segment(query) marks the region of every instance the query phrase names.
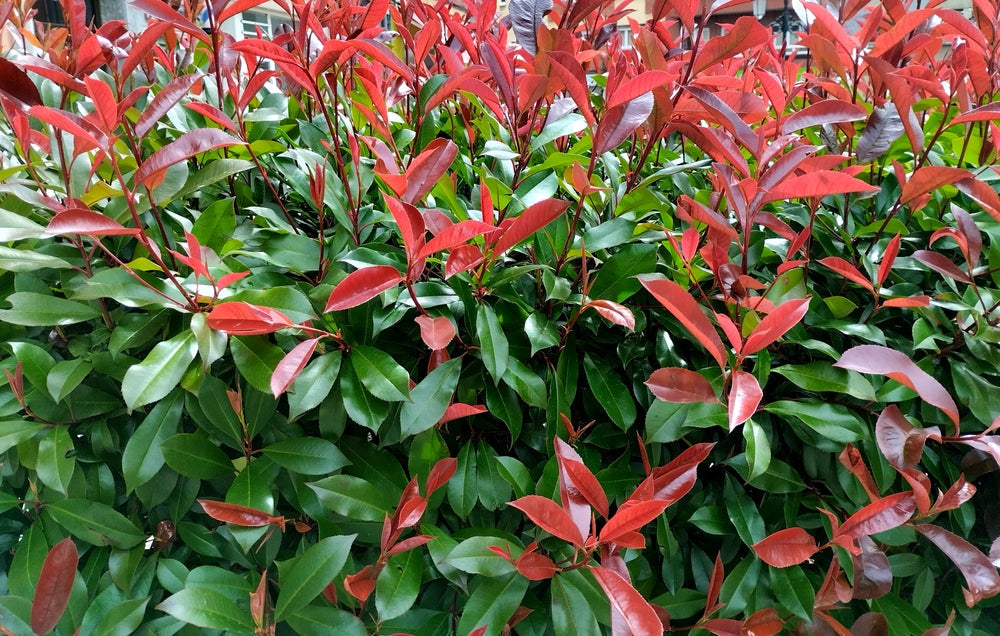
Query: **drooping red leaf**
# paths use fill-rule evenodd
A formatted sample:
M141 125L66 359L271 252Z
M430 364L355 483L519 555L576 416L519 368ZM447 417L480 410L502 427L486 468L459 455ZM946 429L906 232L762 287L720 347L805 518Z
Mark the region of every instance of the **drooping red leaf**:
M631 310L627 307L619 303L609 300L599 299L590 302L585 306L593 309L610 322L617 325L622 326L633 332L635 328L635 317Z
M221 126L233 134L239 134L239 130L235 122L225 113L217 107L203 102L189 102L184 104L184 107L197 113L209 120ZM259 74L268 77L267 72Z
M554 447L560 471L560 477L566 479L568 487L575 488L586 501L603 516L607 518L609 511L608 500L603 488L597 479L573 448L557 436L554 440Z
M566 201L547 199L532 205L525 209L497 239L493 246L492 252L494 257L497 257L544 227L560 216L570 204Z
M426 493L427 497L448 482L457 470L458 462L456 458L448 457L440 460L433 466L428 476L426 486Z
M755 151L758 143L758 137L753 131L731 107L714 93L698 86L685 86L684 89L721 125L745 148Z
M283 528L285 520L281 517L275 517L265 512L242 505L224 502L199 499L198 502L209 516L219 521L245 527L262 527L272 525L276 525Z
M71 538L67 537L55 545L47 554L43 562L32 601L30 619L31 629L37 634L47 634L53 630L66 609L77 571L78 558L77 549Z
M591 566L590 570L607 596L612 606L612 613L617 611L624 621L633 636L663 636L663 625L656 613L651 606L627 580L613 570L599 566Z
M683 403L700 402L719 403L713 388L704 376L692 370L676 367L668 367L656 370L650 376L648 380L644 383L657 398L665 401Z
M596 122L590 100L590 92L587 87L586 75L580 63L569 52L555 51L545 53L549 63L549 73L552 78L558 80L563 86L586 120L589 127L593 127Z
M39 91L24 70L5 58L0 58L0 93L27 106L39 106L43 104Z
M241 140L222 130L210 128L189 131L156 151L139 166L134 175L135 184L152 188L159 184L168 168L197 155L215 149L243 144Z
M254 305L240 301L220 303L213 308L207 318L208 325L213 329L235 335L263 335L294 326L291 320L279 311L266 307Z
M930 495L931 485L929 477L926 474L915 469L907 469L900 472L901 476L905 479L912 489L918 513L922 516L928 514L931 506L930 501Z
M444 414L437 423L441 424L466 417L470 417L487 412L488 409L482 405L471 405L463 403L455 403L448 406Z
M883 636L887 636L890 634L888 621L885 615L879 612L870 611L863 614L855 620L851 627L850 631L845 630L844 636L850 635Z
M970 500L976 491L976 487L970 483L965 479L964 475L960 475L958 479L950 488L937 499L931 511L933 513L941 512L956 509L966 502Z
M544 497L536 495L528 495L507 504L524 512L533 523L547 532L555 536L570 542L577 547L583 547L583 537L570 515L561 507L553 501Z
M298 376L309 361L319 342L320 338L312 338L298 344L286 354L275 368L270 379L270 387L273 394L276 398L286 391L291 384Z
M852 348L845 352L834 366L858 371L863 373L882 374L911 388L925 401L939 408L951 419L958 435L959 417L957 406L949 393L938 381L921 369L903 353L881 345L861 345Z
M922 456L924 446L927 439L932 439L941 442L940 428L936 427L919 428L913 426L905 417L896 405L889 405L879 416L876 423L875 433L878 446L882 453L893 467L901 471L917 466Z
M892 494L864 507L846 520L834 534L839 537L849 537L855 539L898 527L909 521L915 511L916 507L913 494L909 492L901 492Z
M964 576L968 588L962 590L968 607L976 605L980 600L1000 594L1000 577L995 566L986 555L966 540L938 526L930 525L915 525L915 529L929 539L954 562Z
M639 277L640 283L706 348L722 370L726 367L727 359L725 347L715 330L697 302L686 290L676 283L668 279Z
M636 531L657 518L669 505L668 501L652 499L644 501L628 501L622 504L601 530L599 539L603 543L612 543L620 536L629 532Z
M652 91L654 88L667 86L677 78L676 74L660 70L648 70L617 87L607 101L607 107L612 108Z
M728 397L728 413L729 429L732 430L750 418L756 411L763 396L762 390L757 379L753 374L739 370L732 371L730 391Z
M51 220L46 229L47 234L80 234L92 236L131 235L139 234L138 228L128 228L102 214L83 208L71 208L59 212Z
M881 189L877 186L872 186L857 178L845 173L826 170L821 170L808 174L788 178L764 195L762 202L766 203L786 199L823 197L829 195L855 193L876 192Z
M989 214L996 220L1000 221L1000 197L992 186L981 180L976 178L972 178L959 181L954 184L961 192L972 199L977 203Z
M406 177L406 189L402 199L406 203L415 204L423 198L446 172L457 155L458 147L451 139L437 138L430 143L414 158L405 171Z
M914 172L908 179L902 189L900 196L899 203L903 205L946 184L952 184L972 176L968 170L946 166L923 166Z
M773 636L781 632L784 627L784 623L775 608L766 608L753 613L744 621L740 631L741 636Z
M595 156L602 154L618 146L649 118L653 108L654 100L651 92L645 92L627 102L616 105L608 109L600 121L594 134L592 151Z
M360 305L386 290L395 286L404 280L401 274L394 267L385 265L378 265L354 271L346 277L332 290L324 311L339 311Z
M744 356L750 355L768 346L779 339L789 330L801 321L809 308L809 298L788 300L778 306L763 318L746 340L740 354Z
M860 105L845 101L834 99L828 99L811 105L787 117L782 124L782 134L789 134L807 128L836 123L857 121L866 119L868 115L867 111Z
M789 567L803 562L811 558L819 549L813 537L804 529L796 527L781 530L772 534L752 546L759 558L769 565L780 568Z
M901 239L901 235L898 232L888 243L879 266L876 281L877 285L881 287L889 275L891 268L898 253Z
M455 329L453 324L449 318L445 316L432 317L427 315L420 315L414 319L420 328L421 338L428 347L432 350L437 350L446 348L455 336Z
M884 552L878 548L874 541L868 536L861 536L856 541L857 545L860 550L858 554L851 555L854 570L853 589L855 599L872 599L882 597L890 591L893 578L888 559Z
M441 251L451 251L477 236L490 234L497 231L496 227L485 222L469 219L449 226L432 238L418 253L418 257L426 257Z
M706 459L716 443L714 443L697 443L685 450L667 464L653 470L650 476L653 486L650 498L666 501L669 507L689 492L696 482L698 465Z

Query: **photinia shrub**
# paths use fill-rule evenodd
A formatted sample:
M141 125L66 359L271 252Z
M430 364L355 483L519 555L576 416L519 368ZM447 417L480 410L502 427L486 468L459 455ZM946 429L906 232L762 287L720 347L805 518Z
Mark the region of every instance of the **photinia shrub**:
M657 0L641 22L621 3L511 0L505 17L493 1L277 1L291 24L272 39L233 39L221 25L263 0L216 0L203 7L133 0L150 21L140 34L115 21L94 28L80 0L64 0L65 28L36 23L25 3L0 3L6 37L0 65L0 361L6 381L0 390L0 631L5 634L370 634L567 636L573 634L994 634L1000 632L1000 197L999 16L994 2L973 0L971 14L916 0L804 3L809 18L793 45L738 10L745 3Z

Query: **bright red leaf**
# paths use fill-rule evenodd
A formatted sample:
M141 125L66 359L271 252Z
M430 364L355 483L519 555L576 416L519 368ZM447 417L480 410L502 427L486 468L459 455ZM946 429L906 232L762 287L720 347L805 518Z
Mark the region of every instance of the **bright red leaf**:
M617 611L624 620L632 636L663 636L663 626L658 616L651 606L628 581L615 572L607 568L598 566L591 566L590 570L610 601L613 611Z
M946 166L923 166L914 172L903 187L900 195L899 204L904 205L923 195L928 193L944 185L952 184L972 176L968 170Z
M428 497L439 488L448 482L457 470L458 462L456 458L447 457L442 459L435 463L428 476L426 484L426 494Z
M763 203L789 199L823 197L829 195L856 193L876 192L881 189L845 173L827 170L820 170L809 174L788 178L776 187L771 189L763 198Z
M830 256L819 260L818 262L827 267L835 271L845 278L854 282L864 287L869 291L874 293L874 287L867 277L860 272L849 262L839 257L834 257Z
M554 441L555 450L562 477L567 479L593 508L597 510L602 516L607 517L609 512L608 498L598 480L582 461L572 447L557 436Z
M153 188L159 184L168 168L197 155L214 149L243 144L241 140L221 130L213 128L206 128L186 132L175 140L162 147L141 163L134 175L135 184Z
M557 457L557 464L559 468L558 478L560 498L562 506L582 537L589 537L593 515L591 508L592 503L582 492L564 466L564 460L576 461L586 470L581 458L574 448L557 436L554 440L554 446ZM603 491L598 484L596 488ZM605 503L604 508L606 514L607 508ZM585 476L582 480L587 481Z
M283 358L275 368L270 379L270 388L275 397L286 391L309 361L320 339L312 338L298 344L290 351Z
M741 636L773 636L781 632L784 627L784 623L775 608L766 608L753 613L743 623L740 633Z
M868 115L866 109L859 105L850 102L833 99L828 99L811 105L787 117L782 124L782 134L789 134L807 128L836 123L857 121L866 119Z
M378 265L357 270L351 273L346 277L334 288L329 297L325 312L345 310L362 304L373 298L384 291L395 286L404 280L401 274L393 266Z
M664 401L682 403L700 402L719 403L713 388L704 376L692 370L676 367L668 367L656 370L650 376L648 380L644 383L657 398Z
M31 606L30 622L32 630L37 634L47 634L53 630L66 609L77 571L78 557L77 549L72 539L67 537L58 543L48 552L42 565Z
M547 225L556 219L565 211L569 204L568 202L554 199L546 199L530 206L521 213L499 237L493 245L493 254L494 258L505 252Z
M779 568L789 567L803 562L811 558L819 549L813 537L805 529L794 527L775 532L752 546L756 554L767 564Z
M279 311L266 307L254 305L240 301L221 303L215 306L207 316L208 325L213 329L235 335L263 335L294 326L290 319Z
M418 258L426 257L441 251L450 251L465 244L471 239L477 236L493 234L498 229L494 226L477 220L469 219L450 225L425 244L418 254Z
M577 547L583 547L583 537L570 515L561 507L550 499L537 495L528 495L507 504L524 512L534 524L553 535L568 541Z
M888 496L864 507L846 520L835 533L839 537L846 537L855 538L871 535L898 527L910 520L916 509L915 501L912 492L900 492Z
M455 403L448 406L444 414L437 423L441 424L458 419L469 417L487 412L488 409L482 405L471 405L463 403Z
M889 274L892 266L898 253L901 239L901 236L898 232L890 241L887 246L880 263L877 275L876 282L879 286L883 285Z
M422 341L432 350L437 350L446 348L455 336L455 329L453 324L449 318L445 316L432 317L427 315L420 315L415 318L415 322L419 325Z
M375 589L375 583L371 565L366 565L358 572L354 574L346 576L344 580L344 588L348 593L363 604Z
M411 162L406 170L406 189L402 198L405 203L415 204L421 200L432 188L448 169L458 153L458 147L453 141L443 138L435 138Z
M628 501L622 504L601 530L599 539L603 543L613 543L619 536L639 529L657 518L669 505L668 501L652 499L645 501Z
M754 374L739 370L733 370L731 378L731 384L728 399L729 429L732 430L750 418L756 411L763 396L763 392Z
M82 208L70 208L57 213L51 220L46 229L47 234L78 234L94 236L125 235L137 235L140 231L136 228L128 228L98 212Z
M653 487L649 498L666 501L669 507L690 491L693 487L697 480L697 470L700 463L706 459L716 443L714 443L697 443L685 450L667 464L653 470L650 475Z
M786 301L777 307L763 318L746 340L741 351L741 355L746 356L751 355L775 342L789 330L801 321L809 308L809 298Z
M720 368L725 368L727 363L726 349L711 323L702 311L701 307L689 292L673 281L662 278L645 278L639 277L640 283L706 348L716 361Z

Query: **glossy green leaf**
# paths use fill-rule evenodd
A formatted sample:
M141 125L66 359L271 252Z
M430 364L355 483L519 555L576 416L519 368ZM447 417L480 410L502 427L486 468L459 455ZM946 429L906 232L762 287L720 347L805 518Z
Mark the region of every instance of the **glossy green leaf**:
M275 606L275 620L279 621L309 604L340 572L346 562L355 535L327 537L305 551L283 575L280 581L280 590Z
M464 572L492 577L504 575L515 571L514 565L488 548L491 546L498 546L504 549L509 549L514 557L518 556L522 550L521 546L514 544L507 539L491 535L481 534L460 541L447 555L446 562L453 567Z
M498 383L507 370L509 355L509 347L508 342L494 310L488 304L480 304L477 309L476 318L476 331L479 342L481 357L487 370L493 378L494 382Z
M387 401L409 401L409 376L405 369L401 366L388 354L383 351L363 345L357 345L352 348L349 358L360 382L374 397Z
M286 621L298 636L326 636L333 633L339 636L368 636L369 633L360 619L347 611L328 606L308 605L286 617Z
M98 310L86 304L49 295L28 291L11 293L5 300L12 308L0 310L0 320L7 323L32 327L63 326L90 320L101 315Z
M560 341L559 333L554 324L542 312L536 311L531 314L525 322L524 329L531 346L531 355L533 356L540 350L558 345Z
M73 441L66 427L52 427L40 439L38 443L38 456L36 462L36 470L40 481L47 486L65 495L76 464L75 459L72 455L74 451Z
M629 390L613 371L604 366L602 369L589 354L584 356L584 368L589 386L594 396L605 410L609 418L622 430L626 430L634 423L637 413L635 403Z
M378 432L382 424L388 416L390 409L390 404L373 396L368 390L363 387L352 365L344 365L340 371L340 391L346 413L351 419L374 432Z
M544 409L547 403L547 395L544 380L537 374L516 358L510 358L507 363L506 371L503 377L503 381L517 392L523 401L529 405Z
M765 430L751 419L744 424L743 434L746 445L746 455L749 469L747 479L754 479L766 473L771 462L771 447Z
M327 398L335 383L340 371L342 355L339 350L326 353L311 361L296 378L293 382L287 396L289 407L289 419L294 419L300 415L318 406Z
M107 505L82 499L66 499L50 503L46 509L53 519L74 536L82 540L97 546L110 546L121 549L128 549L143 542L147 536L127 518Z
M111 636L128 636L135 633L145 616L148 597L138 599L124 599L109 609L97 624L93 633Z
M219 592L209 588L200 588L196 589L186 588L164 600L155 608L182 621L201 628L226 630L237 633L253 633L254 625L248 610L240 608L231 600Z
M230 338L230 348L234 362L242 377L246 379L254 388L263 393L270 393L270 380L274 370L285 355L284 351L261 336L235 336Z
M552 623L556 636L577 636L581 634L596 634L601 632L592 606L588 603L586 598L573 586L566 583L563 577L558 575L553 578L551 586L551 611Z
M750 546L764 539L766 533L763 519L754 502L736 482L731 476L727 475L725 483L725 491L726 509L730 519L736 529L737 533L746 545Z
M832 366L832 362L819 361L800 365L783 365L774 369L775 373L782 375L797 386L808 391L821 392L835 392L844 393L865 401L876 401L875 392L871 384L864 376L857 372Z
M467 634L479 627L486 626L485 636L498 636L500 631L520 604L527 590L529 581L518 573L514 572L503 576L482 579L480 584L473 590L464 607L458 626L458 633Z
M772 591L779 602L783 605L785 609L806 620L811 620L815 597L814 588L800 565L784 568L769 568Z
M390 501L384 490L373 484L358 477L341 474L308 484L323 505L337 513L354 520L381 522L394 502Z
M127 408L133 409L164 398L176 387L188 366L194 359L197 352L197 344L194 334L190 331L185 331L169 339L157 344L143 361L129 368L122 382L122 392Z
M821 436L838 443L850 443L869 437L868 430L853 411L842 405L830 403L813 401L777 401L765 406L764 409L772 413L786 417L794 417L806 424L808 428Z
M488 444L480 443L477 446L477 487L478 497L484 508L488 510L497 510L511 500L511 490L508 482L504 480L499 471L498 453Z
M182 394L178 391L170 394L156 405L144 419L127 441L122 458L122 468L127 492L132 492L136 488L146 483L156 475L165 463L161 448L163 441L176 433L182 415Z
M92 364L82 359L60 361L52 367L46 379L46 386L50 395L58 403L65 399L87 376L93 368Z
M43 424L22 420L4 420L0 422L0 453L5 452L19 443L23 441L31 438L48 428Z
M458 465L456 473L448 483L447 488L448 500L452 509L462 518L466 518L475 506L478 500L477 479L477 458L472 444L465 444L458 455Z
M325 439L310 437L300 437L287 439L276 442L262 449L264 455L283 467L294 472L307 475L318 475L331 473L349 464L348 460L333 443Z
M182 475L195 479L213 479L231 475L235 472L233 463L217 445L213 445L205 435L181 433L173 435L163 440L160 447L165 463L171 468Z
M407 612L417 600L420 590L424 570L422 549L417 548L392 557L388 561L376 580L375 595L375 604L379 619L383 621L395 618Z
M405 438L422 432L434 426L443 416L455 393L461 373L462 359L456 358L445 362L434 369L410 391L410 401L403 404L400 411L400 422L401 436Z
M244 435L243 426L228 396L227 391L232 390L225 382L207 374L202 377L198 393L198 403L205 417L203 422L199 422L208 433L218 438L233 449L242 449Z

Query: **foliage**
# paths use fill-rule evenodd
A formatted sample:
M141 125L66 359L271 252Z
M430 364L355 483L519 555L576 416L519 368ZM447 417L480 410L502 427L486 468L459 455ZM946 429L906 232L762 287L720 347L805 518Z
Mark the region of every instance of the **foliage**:
M0 316L6 384L0 391L0 573L0 624L6 633L516 634L802 633L997 634L998 474L1000 203L995 187L1000 139L1000 29L995 2L975 0L972 19L932 2L851 0L807 7L813 19L796 47L787 46L751 17L739 17L718 37L706 37L707 14L739 3L658 0L649 23L631 22L629 43L615 29L628 12L611 2L511 1L508 28L492 2L286 2L292 27L273 40L233 40L218 25L260 1L212 2L205 30L160 0L134 1L152 19L141 34L115 22L88 29L81 1L66 2L67 28L30 29L23 6L4 2L0 16L18 37L1 63Z

